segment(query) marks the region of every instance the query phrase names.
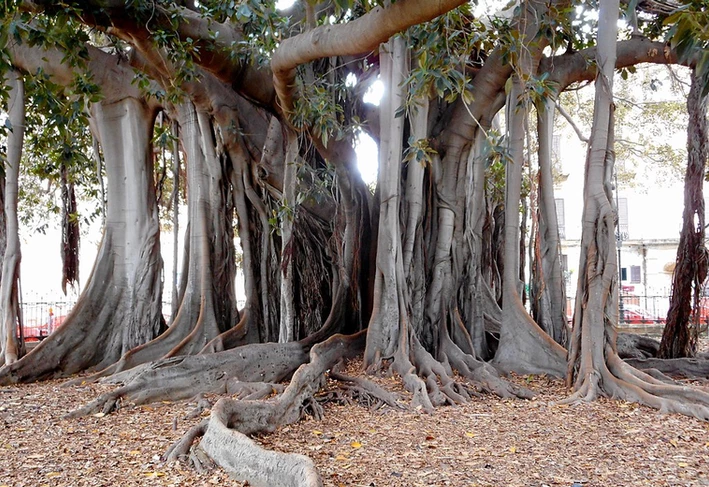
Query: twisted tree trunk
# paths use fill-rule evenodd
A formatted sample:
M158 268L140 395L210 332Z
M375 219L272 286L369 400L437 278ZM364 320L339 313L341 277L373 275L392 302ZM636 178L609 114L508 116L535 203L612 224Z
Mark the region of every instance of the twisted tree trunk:
M593 126L586 166L584 193L585 199L581 245L581 258L567 379L569 385L573 384L574 393L563 402L590 401L602 395L648 405L664 411L681 413L709 421L709 394L685 386L669 384L629 365L621 360L616 351L616 326L619 318L617 276L617 259L615 245L615 225L617 217L613 207L612 188L610 181L614 166L613 135L613 77L615 64L618 11L618 0L609 0L600 4L596 90Z
M687 100L687 107L689 115L687 147L688 161L684 183L684 202L683 221L673 278L670 305L658 355L661 358L670 358L693 357L696 353L698 335L700 327L700 302L709 266L709 253L705 245L705 214L703 189L707 160L709 156L709 131L707 125L707 98L703 93L703 80L693 71L690 91Z

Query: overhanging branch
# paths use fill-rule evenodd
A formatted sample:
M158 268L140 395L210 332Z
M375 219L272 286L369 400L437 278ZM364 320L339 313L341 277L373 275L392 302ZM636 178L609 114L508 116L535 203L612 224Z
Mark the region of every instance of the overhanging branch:
M377 7L361 17L342 25L323 25L304 33L284 40L274 54L271 61L271 66L273 73L273 82L281 108L287 114L291 112L294 105L293 96L297 66L324 57L359 54L375 49L393 35L413 25L428 21L464 4L466 0L401 0L386 7Z

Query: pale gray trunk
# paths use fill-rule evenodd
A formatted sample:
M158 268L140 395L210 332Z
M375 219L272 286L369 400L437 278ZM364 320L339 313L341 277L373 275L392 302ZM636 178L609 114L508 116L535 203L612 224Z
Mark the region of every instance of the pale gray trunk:
M179 225L180 178L180 164L179 133L178 122L174 119L171 124L171 131L174 139L172 148L173 170L173 185L172 204L173 244L173 259L171 313L172 318L176 315L179 308L178 289L178 277Z
M507 103L507 120L509 135L510 159L506 167L505 223L504 228L503 314L499 346L494 360L498 367L522 373L544 373L557 376L563 376L565 365L566 351L556 343L531 319L523 305L521 297L522 284L519 278L519 235L520 221L519 206L521 191L524 136L524 119L526 115L527 105L524 82L519 77L523 75L515 74ZM522 62L526 73L530 72L529 59Z
M566 320L566 305L565 282L561 266L560 237L554 195L552 167L552 148L555 98L550 97L537 106L539 149L539 185L538 190L539 220L539 254L536 258L542 260L536 264L540 265L541 275L536 282L541 282L542 286L535 295L539 301L538 308L539 312L536 321L557 343L566 346L568 334Z
M293 280L294 267L293 262L295 245L293 231L293 221L295 217L296 207L295 197L296 193L296 178L298 150L298 135L289 129L287 136L287 147L284 171L283 192L281 206L285 209L281 223L281 237L282 241L281 252L281 311L279 335L279 342L283 343L292 341L294 336L295 320Z
M4 254L0 284L0 327L1 333L0 359L6 364L11 364L17 361L25 352L24 342L22 338L19 302L19 285L21 254L17 213L19 168L21 160L25 124L24 87L23 80L16 71L10 70L6 75L9 88L8 111L8 119L12 128L7 140L7 157L5 167L5 196L4 205L6 245Z
M367 336L367 345L365 355L365 366L378 367L382 358L392 356L402 342L407 344L408 334L402 323L409 322L403 307L401 281L403 270L399 217L401 155L403 150L403 117L395 117L394 113L404 102L402 86L405 66L405 50L401 37L395 37L387 44L382 44L381 65L381 76L391 88L390 92L384 95L380 107L382 121L381 126L379 162L379 188L381 199L377 249L374 306Z
M116 362L124 353L155 337L165 327L161 312L162 285L161 280L162 261L159 250L159 227L152 166L151 141L154 113L143 101L133 98L125 98L117 102L94 104L92 112L92 125L101 144L105 158L107 178L107 211L104 235L93 270L82 295L62 326L20 361L0 371L0 383L38 380L42 378L69 375L93 367L101 369Z

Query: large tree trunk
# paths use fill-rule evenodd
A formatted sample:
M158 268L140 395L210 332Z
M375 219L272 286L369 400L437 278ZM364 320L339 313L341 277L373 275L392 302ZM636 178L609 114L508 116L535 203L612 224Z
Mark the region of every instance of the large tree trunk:
M691 415L705 420L709 419L709 394L678 385L670 385L628 365L620 359L616 351L616 326L619 317L615 236L616 214L614 210L610 180L614 166L613 137L613 77L615 64L618 11L618 0L609 0L600 3L596 90L593 127L586 166L584 193L585 198L578 284L567 379L569 385L573 384L574 392L565 402L590 401L601 395L642 403L661 410Z
M661 358L670 358L693 357L696 353L698 335L700 327L700 300L702 296L704 283L709 269L708 254L705 244L705 213L703 189L707 159L709 155L709 131L707 127L707 97L703 95L703 80L693 71L691 86L687 102L689 116L687 145L688 161L684 184L684 200L683 223L673 277L670 305L658 355Z
M188 200L188 227L184 260L183 281L179 294L180 305L168 329L155 339L130 350L115 364L103 371L99 375L108 375L132 368L140 364L171 356L196 354L222 333L230 329L239 321L234 291L235 269L232 223L232 199L229 188L230 179L227 159L217 154L215 136L210 116L202 110L198 111L191 102L179 106L178 116L182 146L186 156Z
M519 280L520 204L524 149L525 119L530 102L525 90L525 81L532 70L533 59L527 54L520 57L519 66L520 73L515 73L512 77L512 86L507 102L507 123L509 135L509 151L510 159L506 166L505 220L504 227L503 311L500 342L494 361L499 368L524 373L544 373L561 377L565 368L566 351L539 328L529 315L524 307L521 297L523 283Z
M101 369L115 362L126 352L158 335L165 328L161 310L161 276L162 262L159 251L159 229L150 150L154 113L146 104L136 98L126 98L117 102L96 104L93 108L93 121L105 156L108 185L108 199L106 227L95 265L84 291L63 326L20 361L0 370L0 383L22 382L67 375L91 368Z
M395 115L403 101L402 82L407 70L407 54L403 39L396 37L380 48L381 75L390 89L381 102L379 190L381 199L377 251L377 266L374 307L368 330L364 361L369 370L378 370L390 361L390 368L401 376L405 387L413 393L412 405L430 412L434 406L465 401L470 397L470 391L452 379L452 368L472 380L479 389L508 397L527 393L511 387L499 378L491 367L476 360L472 353L472 346L466 347L470 353L465 353L452 339L448 328L446 308L456 299L451 284L451 253L455 222L453 209L449 206L438 211L437 239L432 239L430 245L434 248L431 287L428 291L427 306L423 324L413 323L412 297L421 283L416 281L423 275L409 274L408 279L404 268L405 258L412 258L411 240L419 229L416 223L416 202L420 197L411 192L400 198L404 119ZM400 226L400 201L409 204L405 213L413 216L407 223L415 227L405 232L408 252L404 252ZM416 179L406 186L410 191L422 191L422 186ZM424 337L432 353L423 346L420 336ZM444 318L430 322L431 314ZM409 176L420 177L415 170ZM450 325L455 329L460 323L455 322ZM418 122L413 131L419 134ZM457 175L457 168L448 168Z
M0 364L12 364L25 354L25 348L22 332L21 310L19 304L19 285L21 254L17 213L19 168L21 160L25 125L25 109L24 84L22 79L16 71L11 70L6 75L9 88L8 115L11 131L8 135L7 146L7 155L4 173L4 227L3 232L5 239L0 290Z
M560 258L560 239L554 195L552 168L552 155L553 125L555 106L555 97L550 97L546 101L537 104L537 124L539 145L538 150L539 160L538 211L538 226L534 246L535 259L532 263L532 313L535 320L543 330L559 344L566 346L568 338L568 329L566 319L566 303L565 284Z

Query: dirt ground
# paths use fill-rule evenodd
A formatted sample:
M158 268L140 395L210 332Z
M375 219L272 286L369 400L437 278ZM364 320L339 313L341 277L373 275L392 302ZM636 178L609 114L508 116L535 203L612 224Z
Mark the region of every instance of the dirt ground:
M709 424L679 415L665 415L648 408L607 399L588 404L564 407L553 404L567 394L562 383L542 376L513 377L538 393L532 401L503 400L488 396L457 407L439 408L432 416L413 410L380 409L374 412L357 405L327 405L322 422L309 418L259 439L266 447L308 454L317 464L327 486L377 487L394 486L566 486L709 486ZM183 419L195 406L187 402L125 407L116 413L69 420L61 419L64 414L82 405L110 388L98 385L63 387L60 380L44 383L0 388L0 487L77 486L243 486L219 469L200 474L184 465L160 460L166 448L199 419ZM380 378L375 380L393 390L401 390L399 379ZM347 371L359 370L360 364L352 363Z

